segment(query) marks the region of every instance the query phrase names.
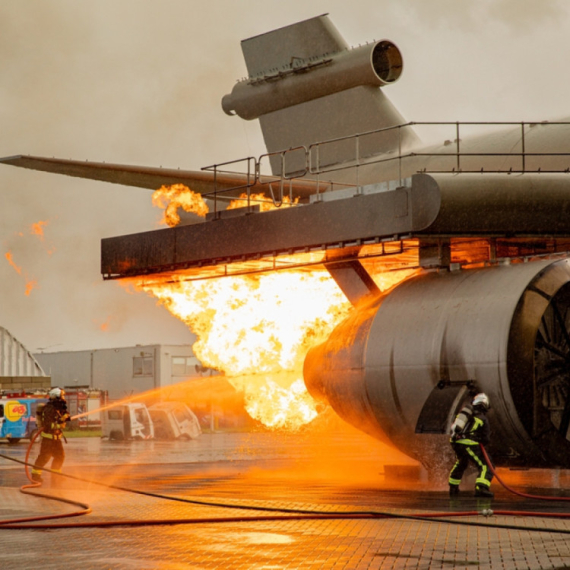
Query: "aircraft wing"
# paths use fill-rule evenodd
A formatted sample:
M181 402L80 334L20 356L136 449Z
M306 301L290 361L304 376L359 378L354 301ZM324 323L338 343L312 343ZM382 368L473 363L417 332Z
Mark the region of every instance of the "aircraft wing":
M196 192L205 194L214 190L214 171L191 171L175 169L123 165L95 162L17 155L12 157L0 158L0 164L6 164L19 167L53 173L155 190L161 187L179 183L186 185ZM244 185L247 181L247 175L238 173L218 173L216 182L219 189L225 189Z
M207 170L195 171L176 169L123 165L106 163L39 157L25 155L0 158L0 163L29 169L106 182L155 190L164 185L184 184L196 193L207 194L215 190L224 191L224 196L235 197L246 191L248 183L248 175L243 173L218 171L217 173ZM258 192L267 192L267 188L270 184L274 193L280 192L279 177L263 176L254 185L253 174L249 178L251 188ZM295 195L305 198L317 191L317 182L295 180L292 184ZM321 184L321 190L325 190L325 185ZM285 189L289 191L289 181Z

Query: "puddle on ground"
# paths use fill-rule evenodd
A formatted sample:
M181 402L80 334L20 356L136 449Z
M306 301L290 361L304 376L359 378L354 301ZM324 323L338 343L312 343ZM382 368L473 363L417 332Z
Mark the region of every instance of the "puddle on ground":
M281 534L257 532L247 532L245 533L228 533L223 536L227 539L242 543L253 544L289 544L295 542L292 536Z

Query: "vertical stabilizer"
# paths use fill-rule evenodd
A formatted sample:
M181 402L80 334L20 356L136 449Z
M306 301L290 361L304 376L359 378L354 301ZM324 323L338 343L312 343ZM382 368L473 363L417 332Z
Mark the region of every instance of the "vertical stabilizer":
M390 102L380 88L395 82L401 75L403 64L400 52L392 42L384 40L351 49L325 14L242 41L242 49L249 75L247 79L236 84L232 92L223 98L222 105L226 113L238 115L247 120L259 118L268 152L310 145L314 143L403 124L405 120ZM410 146L418 140L412 130L407 129L361 138L357 156L361 159ZM354 161L356 157L356 143L352 140L319 148L319 165L326 166ZM288 174L303 169L303 164L294 158L286 163L285 169ZM280 158L274 157L272 168L277 175L281 170Z
M242 50L249 76L253 78L264 74L272 69L284 68L292 64L292 59L307 60L314 57L337 53L350 48L326 14L325 14L241 41Z

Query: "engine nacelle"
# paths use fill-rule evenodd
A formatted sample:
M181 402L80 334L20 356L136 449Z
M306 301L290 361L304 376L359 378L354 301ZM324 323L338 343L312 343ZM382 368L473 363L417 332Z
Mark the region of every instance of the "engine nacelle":
M570 466L570 259L551 260L441 273L426 273L403 282L390 293L357 311L334 330L327 342L311 350L306 358L304 372L307 388L314 397L328 402L342 418L365 432L394 445L408 455L429 465L434 463L433 449L448 449L449 436L421 433L423 418L428 417L440 394L438 386L463 384L474 381L478 390L486 392L491 400L490 422L493 435L490 450L497 465L536 467ZM447 403L445 431L461 402L458 398Z
M372 44L320 57L293 61L285 69L271 70L266 73L237 83L230 94L224 96L222 100L223 109L228 115L238 114L241 118L249 120L258 118L262 115L356 87L365 85L379 87L394 83L402 74L403 62L399 49L390 41L382 40Z

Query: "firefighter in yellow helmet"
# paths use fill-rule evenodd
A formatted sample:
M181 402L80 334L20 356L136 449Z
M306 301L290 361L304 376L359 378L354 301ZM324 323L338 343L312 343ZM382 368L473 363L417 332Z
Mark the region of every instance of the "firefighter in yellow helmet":
M479 393L473 398L472 403L463 407L455 419L451 427L451 443L457 460L451 471L449 478L449 487L451 496L459 494L459 486L463 475L469 464L473 463L478 470L478 475L476 482L475 496L491 498L495 495L489 490L493 474L481 449L481 445L486 446L490 440L490 428L486 414L490 407L489 397L483 393Z
M49 393L49 399L43 408L41 415L41 423L43 429L41 433L41 445L40 452L31 472L33 481L42 483L42 469L53 457L51 468L55 471L61 472L65 456L63 445L61 440L63 436L63 429L70 418L67 408L67 404L65 398L65 392L60 388L53 388Z

